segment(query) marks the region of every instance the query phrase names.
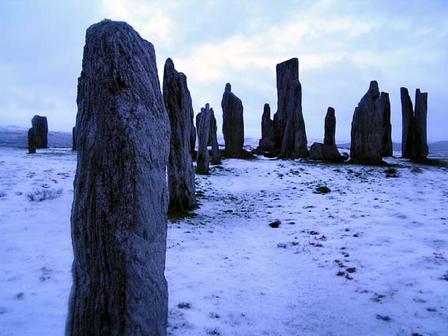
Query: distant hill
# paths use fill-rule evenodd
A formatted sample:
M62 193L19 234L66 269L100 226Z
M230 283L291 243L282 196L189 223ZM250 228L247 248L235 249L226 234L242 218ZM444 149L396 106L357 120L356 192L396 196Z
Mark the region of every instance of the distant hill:
M0 146L5 147L12 147L27 148L27 128L15 126L0 126ZM63 148L71 148L72 144L72 136L71 132L50 131L48 137L48 142L50 147ZM431 156L448 156L448 141L437 141L439 142L429 143L429 150ZM256 148L258 144L258 139L250 138L245 138L245 144L251 146L252 148ZM350 143L341 143L337 145L340 148L350 150ZM393 143L393 147L394 151L401 151L401 143ZM309 145L311 145L314 141L310 138ZM222 138L220 142L223 142Z
M0 126L0 146L5 147L12 147L27 148L27 135L28 129L23 127L11 126ZM48 143L50 147L63 148L71 148L72 144L72 136L70 132L50 131L48 135Z

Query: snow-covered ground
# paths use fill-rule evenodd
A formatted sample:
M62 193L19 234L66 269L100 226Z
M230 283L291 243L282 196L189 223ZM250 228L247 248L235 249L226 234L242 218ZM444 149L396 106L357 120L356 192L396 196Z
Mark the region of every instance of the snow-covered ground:
M192 217L169 222L166 276L169 284L169 335L448 335L448 168L415 165L394 158L396 174L389 168L258 159L253 161L225 160L222 167L213 168L210 176L197 176L200 207ZM69 150L48 150L28 156L23 149L0 148L0 335L63 335L70 283L71 258L70 217L76 156ZM316 192L316 187L327 186L331 191L325 194ZM268 225L277 220L281 222L277 229Z

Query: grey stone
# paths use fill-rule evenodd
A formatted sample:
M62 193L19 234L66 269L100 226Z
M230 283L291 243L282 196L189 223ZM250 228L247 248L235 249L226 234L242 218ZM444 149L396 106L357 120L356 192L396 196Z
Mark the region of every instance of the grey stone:
M223 113L223 124L222 129L224 138L225 146L224 154L228 157L240 157L243 150L244 140L243 106L241 101L231 90L231 85L227 82L222 99L221 105Z
M336 146L337 145L331 145L323 143L313 143L309 151L309 158L312 160L318 160L332 162L336 162L343 161L344 158L341 156Z
M170 149L168 164L169 214L182 214L191 210L196 206L195 189L195 177L191 153L191 136L192 124L191 115L193 112L191 96L187 84L187 78L183 73L176 71L173 61L169 57L165 63L164 69L163 86L163 94L165 105L170 121L171 128Z
M324 144L329 145L336 145L335 139L336 125L335 109L332 107L328 107L325 119L324 131Z
M76 126L72 128L72 151L76 151L77 146L76 145Z
M48 125L47 118L44 116L35 115L32 119L32 127L34 131L35 135L35 138L36 148L48 148Z
M208 147L210 135L211 115L209 104L205 104L205 108L201 108L201 112L197 114L196 119L196 125L198 140L198 149L197 158L196 173L201 174L208 174L210 161Z
M412 101L409 95L408 89L402 86L400 89L401 98L402 114L402 157L410 159L414 156L414 149L415 127L415 121L413 109Z
M304 119L302 113L302 94L301 85L298 80L293 80L290 84L288 89L289 95L286 108L287 114L285 117L286 120L281 147L280 154L281 158L303 158L308 156L307 141Z
M298 58L293 58L276 65L276 75L277 97L277 111L274 115L274 136L276 148L280 149L283 141L284 134L284 130L286 126L287 120L289 114L288 110L289 98L290 96L289 91L291 83L299 80L299 65Z
M385 92L381 92L380 96L380 100L382 105L383 117L383 128L384 132L383 136L382 147L383 147L382 154L383 157L391 157L393 154L392 133L391 116L391 108L389 94Z
M81 75L78 82L78 105L77 128L78 161L74 185L74 196L71 220L74 258L72 270L73 283L66 326L66 335L155 335L166 336L168 295L164 273L165 267L168 196L166 178L166 170L169 151L170 126L159 84L154 48L126 23L104 20L87 28Z
M32 154L36 153L35 133L33 128L30 128L28 131L28 153L30 154Z
M269 104L264 104L262 119L261 122L262 137L259 141L258 151L265 152L270 152L274 150L274 124L271 118L271 112Z
M350 151L351 161L355 163L378 164L382 162L384 130L384 124L383 120L384 114L384 105L380 97L378 85L377 81L372 81L368 91L362 98L358 105L355 109L352 122L351 137L351 147Z
M428 154L427 135L427 99L428 95L426 92L422 92L417 88L415 98L415 140L414 159L419 160L425 160Z
M213 109L214 108L210 108L210 121L209 140L208 145L211 146L211 161L210 159L211 164L216 165L222 164L221 163L221 156L218 143L217 136L217 124Z

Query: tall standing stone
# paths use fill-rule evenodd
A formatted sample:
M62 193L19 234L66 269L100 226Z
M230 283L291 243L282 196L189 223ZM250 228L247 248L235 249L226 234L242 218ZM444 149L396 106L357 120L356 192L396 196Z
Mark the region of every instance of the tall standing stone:
M277 97L277 111L274 115L274 135L277 148L280 148L283 140L284 131L286 124L288 113L288 103L290 95L289 91L291 83L299 80L299 65L298 58L293 58L276 65L276 75Z
M324 144L333 146L336 145L335 140L336 124L335 109L332 107L328 107L325 119L324 132Z
M65 335L166 335L168 294L164 272L165 268L167 212L168 198L166 179L166 169L169 151L170 126L159 84L154 48L126 23L104 20L87 28L81 75L78 82L78 105L77 128L78 160L74 186L74 197L71 220L74 258L72 271L73 282Z
M415 121L413 109L412 101L409 95L408 89L402 86L400 89L401 98L402 114L402 157L410 159L414 156L414 149L415 127Z
M308 157L307 140L304 121L302 111L302 91L300 82L297 80L293 80L290 84L288 89L289 95L287 102L285 121L286 121L281 145L280 154L282 158L301 158Z
M258 149L261 151L265 151L270 152L274 150L274 123L271 117L271 110L269 104L264 104L264 105L261 123L262 136L260 140Z
M41 116L35 115L32 119L32 127L34 131L35 142L36 144L36 148L48 148L48 124L47 119L45 116Z
M229 157L239 157L243 151L244 139L243 105L241 101L231 90L231 85L227 82L221 104L223 112L223 127L222 127L225 144L225 154Z
M184 213L194 208L196 204L195 191L194 171L191 153L191 138L192 124L191 115L193 112L191 96L187 86L187 80L184 74L176 71L173 61L168 57L164 67L163 94L165 105L170 121L171 128L170 149L168 164L169 209L169 213L178 214Z
M209 174L209 156L208 147L210 135L210 127L211 123L210 121L211 117L211 113L210 109L209 104L205 104L205 108L201 108L201 112L196 116L196 126L198 138L198 148L197 161L196 172L199 174Z
M213 109L214 108L210 108L210 124L209 137L209 141L208 145L211 146L212 151L211 160L210 159L211 164L216 165L217 165L221 164L221 154L220 154L218 142L217 137L217 124Z
M384 127L383 117L384 115L383 104L381 100L377 81L371 81L369 89L363 97L355 109L352 122L351 137L351 147L350 154L352 162L357 163L377 164L382 162L383 147Z
M286 158L299 158L308 156L306 133L302 110L302 90L299 78L299 63L297 58L293 58L284 62L277 64L276 68L277 82L277 111L274 115L273 123L275 148L279 152L281 157Z
M380 100L382 105L383 117L383 126L384 134L383 132L382 151L382 157L389 157L393 155L392 131L391 118L391 108L389 94L385 92L381 92L380 96Z
M33 128L30 128L28 131L28 152L29 154L33 154L36 153L36 149L35 136Z
M427 100L428 94L425 92L421 92L420 89L417 89L415 99L415 141L414 158L417 160L422 160L426 159L428 154L427 135Z

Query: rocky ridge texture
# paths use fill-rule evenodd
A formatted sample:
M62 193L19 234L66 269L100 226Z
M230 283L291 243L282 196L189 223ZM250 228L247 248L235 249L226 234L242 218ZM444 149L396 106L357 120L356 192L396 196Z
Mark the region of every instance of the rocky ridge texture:
M74 187L74 196L71 221L74 258L72 271L73 283L66 326L66 335L166 335L168 294L164 272L165 266L168 195L166 181L166 169L169 151L170 126L159 84L154 48L126 23L104 20L87 28L81 75L78 82L78 105L77 128L78 161Z

